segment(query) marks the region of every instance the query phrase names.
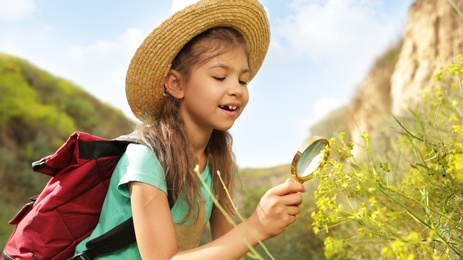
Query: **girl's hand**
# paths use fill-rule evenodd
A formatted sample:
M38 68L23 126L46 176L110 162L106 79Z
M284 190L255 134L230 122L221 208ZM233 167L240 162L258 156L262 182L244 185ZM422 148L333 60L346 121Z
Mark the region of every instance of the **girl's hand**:
M302 203L302 196L298 193L307 191L303 185L292 180L288 179L287 181L268 190L263 196L254 212L248 220L248 224L253 228L259 240L263 241L273 237L281 233L291 224L295 222L296 216L300 211L299 205Z

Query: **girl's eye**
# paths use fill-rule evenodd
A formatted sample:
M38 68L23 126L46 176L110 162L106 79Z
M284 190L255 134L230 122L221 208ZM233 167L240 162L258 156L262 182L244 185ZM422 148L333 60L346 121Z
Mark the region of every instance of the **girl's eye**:
M214 77L215 80L221 81L225 80L225 77Z
M246 86L248 83L248 82L243 80L239 80L239 83L242 85Z

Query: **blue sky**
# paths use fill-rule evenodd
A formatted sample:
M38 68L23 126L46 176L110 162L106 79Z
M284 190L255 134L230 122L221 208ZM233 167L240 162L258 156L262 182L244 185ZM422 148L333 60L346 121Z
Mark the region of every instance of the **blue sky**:
M272 32L270 48L261 70L249 86L250 100L248 106L231 130L234 137L234 148L239 167L270 167L291 162L295 152L303 141L310 136L309 127L333 109L348 103L353 97L357 85L366 75L374 59L401 38L407 19L407 11L414 0L261 0L268 13ZM58 0L0 0L0 51L23 58L57 76L71 81L103 101L121 109L127 116L133 118L125 98L124 86L127 67L133 54L146 35L174 11L195 1L188 0L154 1L101 0L97 1L83 0L66 1Z

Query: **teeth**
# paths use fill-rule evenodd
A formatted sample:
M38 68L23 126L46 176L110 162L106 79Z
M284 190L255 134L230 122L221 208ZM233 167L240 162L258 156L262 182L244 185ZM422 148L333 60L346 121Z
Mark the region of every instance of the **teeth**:
M231 106L220 106L221 108L226 109L230 111L233 111L237 109L237 106L233 106L229 105Z

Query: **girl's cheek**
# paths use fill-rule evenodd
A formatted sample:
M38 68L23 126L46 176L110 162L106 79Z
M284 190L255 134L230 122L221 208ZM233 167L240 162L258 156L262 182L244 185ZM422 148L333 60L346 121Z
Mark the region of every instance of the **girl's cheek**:
M242 108L241 113L244 111L247 106L247 101L246 103L242 105Z

